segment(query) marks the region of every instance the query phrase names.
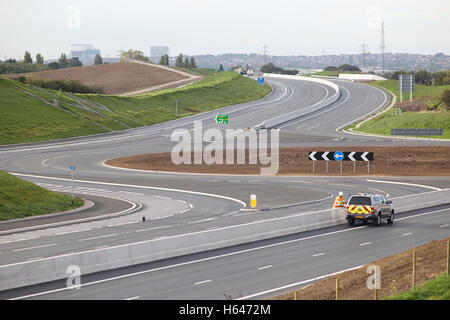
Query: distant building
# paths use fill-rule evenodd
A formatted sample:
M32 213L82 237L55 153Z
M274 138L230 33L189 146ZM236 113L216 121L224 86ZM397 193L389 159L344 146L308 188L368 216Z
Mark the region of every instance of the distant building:
M150 60L154 63L158 63L160 60L161 56L165 55L165 54L169 55L169 47L167 46L151 46L150 51Z
M71 57L74 58L78 58L83 64L84 65L93 65L95 62L95 55L100 54L100 50L94 48L93 45L87 44L73 44L71 47Z

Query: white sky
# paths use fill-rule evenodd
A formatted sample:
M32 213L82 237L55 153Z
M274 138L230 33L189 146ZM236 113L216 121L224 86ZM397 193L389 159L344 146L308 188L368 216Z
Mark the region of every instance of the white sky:
M450 0L306 0L145 0L110 1L100 0L0 0L0 59L7 57L22 57L25 50L31 51L33 58L38 51L46 58L56 58L63 52L69 52L72 43L91 44L102 51L102 56L116 56L120 49L138 49L149 55L150 45L169 45L171 55L179 54L260 53L263 45L267 45L271 55L308 55L357 53L361 43L366 43L371 53L379 52L380 42L380 19L385 21L387 51L432 54L439 52L450 53Z

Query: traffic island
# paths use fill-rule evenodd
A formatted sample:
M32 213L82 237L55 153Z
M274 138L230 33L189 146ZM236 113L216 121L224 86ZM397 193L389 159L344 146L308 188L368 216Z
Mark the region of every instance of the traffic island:
M402 176L450 176L450 147L371 147L338 147L340 152L356 152L360 153L373 152L374 160L370 162L370 174L367 168L367 161L312 161L309 157L309 152L316 151L336 151L337 147L303 147L281 148L279 154L280 168L277 175L320 176L326 175L326 168L328 164L328 175L332 176L341 175L341 162L342 164L342 175L347 176ZM131 169L165 172L213 174L239 174L260 175L261 165L248 164L248 150L246 150L246 164L219 165L195 164L184 164L176 165L172 163L171 153L160 153L139 155L108 160L104 163L109 166ZM313 172L313 162L315 167Z

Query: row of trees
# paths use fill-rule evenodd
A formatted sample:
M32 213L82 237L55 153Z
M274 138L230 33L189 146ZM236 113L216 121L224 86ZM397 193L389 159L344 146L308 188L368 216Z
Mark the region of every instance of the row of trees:
M403 70L401 71L397 71L391 74L388 78L398 80L400 74L411 73L415 74L415 84L430 85L428 86L435 85L439 86L446 85L450 85L450 70L444 71L433 72L429 72L425 70L421 70L416 72L408 72Z
M356 66L348 64L343 64L337 67L333 66L329 66L324 69L324 71L330 71L349 72L361 72L360 68Z
M121 51L120 53L120 57L122 61L130 60L134 60L147 62L151 62L149 58L146 56L145 56L143 52L138 50L129 49L128 51Z
M296 70L286 70L282 68L278 67L276 67L273 63L269 63L267 64L262 66L260 70L261 72L266 73L285 74L290 75L294 75L298 74L298 71Z
M175 67L180 68L197 68L194 57L190 57L190 58L186 56L183 59L183 55L181 53L176 57Z

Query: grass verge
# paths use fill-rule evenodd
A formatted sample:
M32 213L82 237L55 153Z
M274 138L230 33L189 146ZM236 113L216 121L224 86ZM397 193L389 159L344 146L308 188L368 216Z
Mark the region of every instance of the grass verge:
M214 73L206 70L201 72L208 75L202 80L182 88L157 91L130 97L123 97L111 95L87 94L73 94L34 87L7 79L0 78L0 144L7 144L42 141L94 134L114 131L169 121L177 118L175 104L178 99L178 118L212 110L230 105L256 100L264 97L271 92L270 86L259 87L254 80L244 77L234 72L226 72Z
M352 126L353 130L366 133L390 135L391 128L417 128L444 129L444 136L428 136L423 138L429 138L450 139L450 111L439 111L409 112L404 112L400 115L395 113L394 109L392 109L366 122L359 127ZM431 107L436 106L439 102L443 92L450 89L450 85L442 86L432 86L416 85L416 91L413 96L413 99L422 101ZM379 81L368 83L381 89L387 89L395 93L399 102L399 94L396 80L387 80L383 81ZM409 99L408 93L404 98Z
M443 275L427 282L423 285L415 288L407 292L400 295L395 296L386 298L386 300L450 300L450 275Z
M63 195L49 191L30 182L18 178L3 171L0 171L0 219L1 221L45 214L55 212L61 212L77 208L82 206L84 202L81 198L75 198L72 205L71 197L67 195Z

